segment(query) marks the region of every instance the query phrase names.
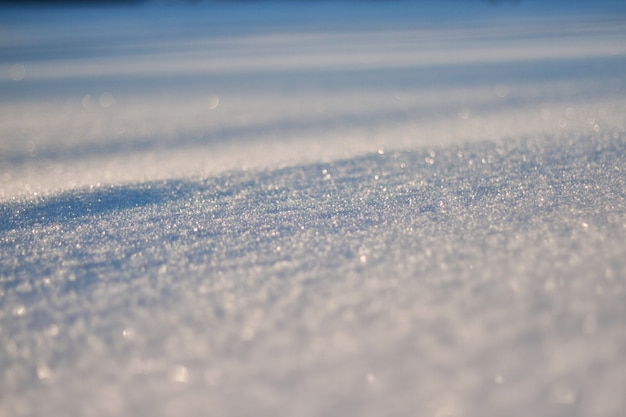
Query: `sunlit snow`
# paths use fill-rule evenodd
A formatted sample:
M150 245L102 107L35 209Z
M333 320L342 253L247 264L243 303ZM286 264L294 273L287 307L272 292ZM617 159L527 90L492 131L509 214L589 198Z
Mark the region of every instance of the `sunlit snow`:
M0 15L0 416L495 416L576 416L617 417L626 414L626 69L626 9L618 2L545 5L529 0L521 3L273 3L154 5L125 9L8 9Z

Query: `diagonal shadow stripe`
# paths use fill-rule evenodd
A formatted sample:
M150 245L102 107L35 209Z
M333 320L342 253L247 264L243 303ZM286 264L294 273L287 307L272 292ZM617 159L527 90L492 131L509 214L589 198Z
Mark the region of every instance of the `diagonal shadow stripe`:
M21 201L0 205L0 232L12 230L29 228L38 225L45 226L58 223L63 223L91 216L98 216L110 212L147 206L176 200L182 198L189 192L176 181L170 182L158 182L129 186L108 186L100 188L66 192L55 196L43 198L37 201Z

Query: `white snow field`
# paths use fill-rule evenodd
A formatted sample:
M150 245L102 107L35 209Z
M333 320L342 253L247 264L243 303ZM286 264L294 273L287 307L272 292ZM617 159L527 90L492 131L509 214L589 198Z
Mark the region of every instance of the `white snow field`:
M626 414L626 6L622 2L529 2L257 3L151 4L135 8L0 9L0 416L288 416L292 417L395 416L559 416L620 417Z

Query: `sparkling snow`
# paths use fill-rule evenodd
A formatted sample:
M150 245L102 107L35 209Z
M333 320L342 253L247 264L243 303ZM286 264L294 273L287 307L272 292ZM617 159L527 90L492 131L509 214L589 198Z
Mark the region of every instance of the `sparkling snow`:
M602 2L596 9L576 3L568 11L530 1L518 5L474 3L451 10L428 3L254 4L135 9L77 10L70 19L60 11L8 10L0 20L0 364L0 416L452 416L622 416L626 411L626 84L626 11L620 3Z

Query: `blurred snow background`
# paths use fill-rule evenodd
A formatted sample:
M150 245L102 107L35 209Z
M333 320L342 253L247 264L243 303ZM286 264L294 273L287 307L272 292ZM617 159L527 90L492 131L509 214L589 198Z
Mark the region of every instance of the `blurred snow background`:
M3 7L0 24L0 415L107 415L474 416L621 416L626 410L623 388L626 384L626 199L625 157L626 7L620 2L447 2L298 2L147 4L137 7Z

